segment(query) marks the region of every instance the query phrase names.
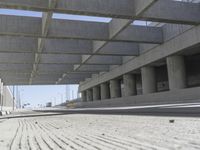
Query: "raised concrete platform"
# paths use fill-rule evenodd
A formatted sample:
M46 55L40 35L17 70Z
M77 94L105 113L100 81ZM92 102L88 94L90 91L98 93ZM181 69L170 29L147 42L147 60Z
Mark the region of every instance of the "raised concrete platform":
M108 107L117 107L130 106L147 105L160 104L179 103L185 103L196 102L200 102L200 87L195 87L197 88L190 88L164 92L148 94L144 95L132 96L128 97L118 98L106 100L96 101L88 102L84 102L76 103L75 107L84 108L89 108Z

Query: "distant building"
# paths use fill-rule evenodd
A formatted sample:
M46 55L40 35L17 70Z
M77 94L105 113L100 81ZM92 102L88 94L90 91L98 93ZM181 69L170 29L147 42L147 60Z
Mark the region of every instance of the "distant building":
M52 102L48 102L47 104L46 102L46 107L52 107Z
M10 111L16 108L16 103L14 99L13 94L9 88L8 86L4 86L2 81L1 80L0 78L0 111Z

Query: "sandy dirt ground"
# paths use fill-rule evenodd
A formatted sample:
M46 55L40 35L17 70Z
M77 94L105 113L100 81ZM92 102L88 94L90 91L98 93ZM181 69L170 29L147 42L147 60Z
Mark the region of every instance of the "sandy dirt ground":
M0 119L0 150L57 150L110 150L114 149L119 150L165 150L169 149L198 150L200 149L200 118L174 117L164 117L142 116L114 115L94 115L72 114L70 115L43 116L6 119ZM174 123L169 122L170 119L175 119Z

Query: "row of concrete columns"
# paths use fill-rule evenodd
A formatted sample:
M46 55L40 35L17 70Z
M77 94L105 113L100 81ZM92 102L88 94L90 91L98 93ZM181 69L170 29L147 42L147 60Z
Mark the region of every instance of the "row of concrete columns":
M167 57L167 66L168 74L169 86L169 90L173 90L186 88L186 72L185 68L184 57L182 56L169 56L171 57ZM156 80L155 68L150 66L146 66L141 69L142 79L143 94L147 94L156 92L157 89Z
M114 79L109 81L109 83L102 83L101 85L93 87L93 88L82 92L82 97L83 101L93 101L107 99L113 98L117 98L122 96L121 87L121 83L119 79ZM186 73L185 68L184 57L182 56L171 56L167 58L167 67L168 71L169 87L170 90L181 89L186 87ZM146 66L141 68L143 94L147 94L156 92L157 90L157 86L155 68L151 66ZM131 74L125 74L124 76L123 74L124 90L124 96L133 96L137 94L136 81L135 75Z

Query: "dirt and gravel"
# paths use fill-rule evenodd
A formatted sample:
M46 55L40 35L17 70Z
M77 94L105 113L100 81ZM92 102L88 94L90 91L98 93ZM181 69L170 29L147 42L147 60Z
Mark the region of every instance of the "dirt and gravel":
M58 150L110 150L114 149L119 150L165 150L169 149L200 150L200 118L180 117L160 117L146 116L124 115L103 115L81 114L68 114L64 115L40 116L19 118L5 119L0 119L0 150Z

